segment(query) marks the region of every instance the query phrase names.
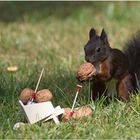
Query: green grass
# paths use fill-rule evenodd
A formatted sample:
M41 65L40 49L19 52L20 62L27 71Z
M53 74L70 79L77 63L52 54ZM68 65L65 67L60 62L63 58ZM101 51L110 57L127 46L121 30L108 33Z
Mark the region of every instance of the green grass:
M15 131L13 129L13 125L17 122L21 121L26 122L25 118L21 113L18 104L18 98L21 91L26 87L30 87L34 89L40 72L43 66L46 69L38 89L49 88L52 92L54 97L52 102L55 106L59 105L62 107L71 107L75 94L75 90L77 82L75 76L76 69L80 64L84 62L84 56L83 45L87 42L89 29L94 26L99 33L103 27L108 33L110 44L113 47L122 49L125 42L128 39L139 29L140 17L140 2L58 2L0 2L0 81L0 139L16 139L20 138L25 139L64 139L68 138L83 139L111 139L115 138L119 139L134 138L140 138L140 106L136 101L134 96L129 103L124 103L117 101L112 102L107 106L103 106L103 100L97 101L95 104L96 107L94 111L94 104L89 99L89 83L85 84L77 101L77 106L81 106L86 105L90 106L93 110L92 116L84 118L80 120L73 120L69 122L62 121L60 125L55 125L54 122L40 123L29 126L27 125L19 130ZM19 69L14 73L10 73L6 70L9 65L17 65Z

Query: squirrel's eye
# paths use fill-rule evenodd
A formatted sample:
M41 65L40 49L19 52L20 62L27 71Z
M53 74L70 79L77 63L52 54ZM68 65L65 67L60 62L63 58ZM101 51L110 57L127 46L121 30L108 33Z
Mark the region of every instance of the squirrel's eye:
M100 52L100 48L98 48L97 47L96 52Z

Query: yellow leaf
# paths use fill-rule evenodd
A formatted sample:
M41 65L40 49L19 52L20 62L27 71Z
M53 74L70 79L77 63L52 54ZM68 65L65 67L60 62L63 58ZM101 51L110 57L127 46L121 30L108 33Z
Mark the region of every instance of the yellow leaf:
M18 68L15 64L15 66L11 66L7 67L7 71L12 72L14 72L18 70Z

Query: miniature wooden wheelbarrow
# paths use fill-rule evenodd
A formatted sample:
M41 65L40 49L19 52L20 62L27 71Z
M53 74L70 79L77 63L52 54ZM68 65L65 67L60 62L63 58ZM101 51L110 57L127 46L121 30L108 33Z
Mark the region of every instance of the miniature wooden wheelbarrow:
M60 115L64 113L64 109L63 109L59 106L58 105L55 109L54 106L53 107L52 102L50 101L40 103L36 103L25 105L22 103L23 102L19 100L19 105L20 103L21 109L22 109L25 116L26 116L27 120L30 124L33 124L40 121L44 122L49 120L52 119L53 119L56 124L59 124L60 123L58 117Z

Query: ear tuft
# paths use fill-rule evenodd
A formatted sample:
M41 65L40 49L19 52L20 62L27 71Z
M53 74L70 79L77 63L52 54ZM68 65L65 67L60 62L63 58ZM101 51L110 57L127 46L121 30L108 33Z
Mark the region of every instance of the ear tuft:
M90 39L95 36L96 36L96 30L93 28L91 28L89 32L89 37Z
M104 29L103 27L100 38L104 43L107 43L108 40L107 35Z

